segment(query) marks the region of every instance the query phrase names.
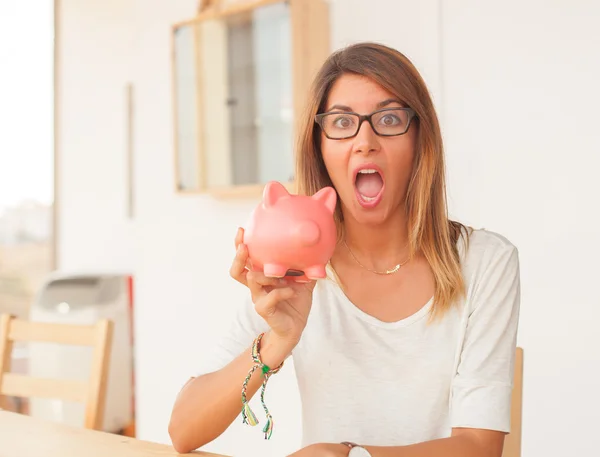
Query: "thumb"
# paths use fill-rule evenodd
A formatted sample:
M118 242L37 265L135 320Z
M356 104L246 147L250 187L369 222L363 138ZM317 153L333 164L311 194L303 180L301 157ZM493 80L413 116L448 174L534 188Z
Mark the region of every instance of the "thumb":
M313 290L316 284L316 280L312 280L303 275L304 276L293 278L288 278L288 284L297 290L307 289L311 291Z
M308 282L303 284L305 288L306 288L311 292L313 291L317 283L317 281L316 280L312 280Z

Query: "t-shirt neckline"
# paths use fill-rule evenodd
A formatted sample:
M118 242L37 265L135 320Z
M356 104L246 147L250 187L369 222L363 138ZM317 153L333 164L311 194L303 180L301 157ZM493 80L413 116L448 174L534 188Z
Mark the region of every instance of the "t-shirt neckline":
M341 286L337 281L335 271L329 263L326 268L329 278L324 281L331 282L332 290L344 307L347 310L366 323L382 328L393 329L406 327L415 323L428 315L433 305L434 300L432 296L418 311L400 320L392 322L385 322L369 314L362 310L352 302L344 292Z

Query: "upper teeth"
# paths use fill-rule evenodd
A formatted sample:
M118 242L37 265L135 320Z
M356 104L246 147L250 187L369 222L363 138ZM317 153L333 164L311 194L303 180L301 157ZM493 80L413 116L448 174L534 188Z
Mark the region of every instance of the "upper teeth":
M377 170L373 169L362 169L358 172L360 173L367 174L377 173Z

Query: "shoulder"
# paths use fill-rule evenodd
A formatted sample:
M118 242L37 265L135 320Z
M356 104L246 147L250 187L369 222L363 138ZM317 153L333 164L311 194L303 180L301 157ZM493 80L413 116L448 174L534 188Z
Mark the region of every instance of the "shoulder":
M498 233L484 229L469 229L468 237L462 238L459 242L459 250L461 265L466 286L473 291L483 288L496 288L502 283L513 283L518 282L519 272L519 255L517 246L504 236Z
M469 229L467 233L459 240L458 245L459 252L462 264L466 266L480 265L491 261L500 257L508 257L513 256L518 257L518 248L507 238L499 233L481 228L483 229Z

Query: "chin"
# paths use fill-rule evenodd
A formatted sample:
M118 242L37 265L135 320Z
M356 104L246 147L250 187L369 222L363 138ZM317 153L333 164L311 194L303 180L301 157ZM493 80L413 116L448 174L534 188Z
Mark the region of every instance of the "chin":
M361 208L357 208L353 213L352 216L356 221L362 225L373 226L383 225L387 221L389 220L390 216L389 212L381 210L368 212L364 212Z

